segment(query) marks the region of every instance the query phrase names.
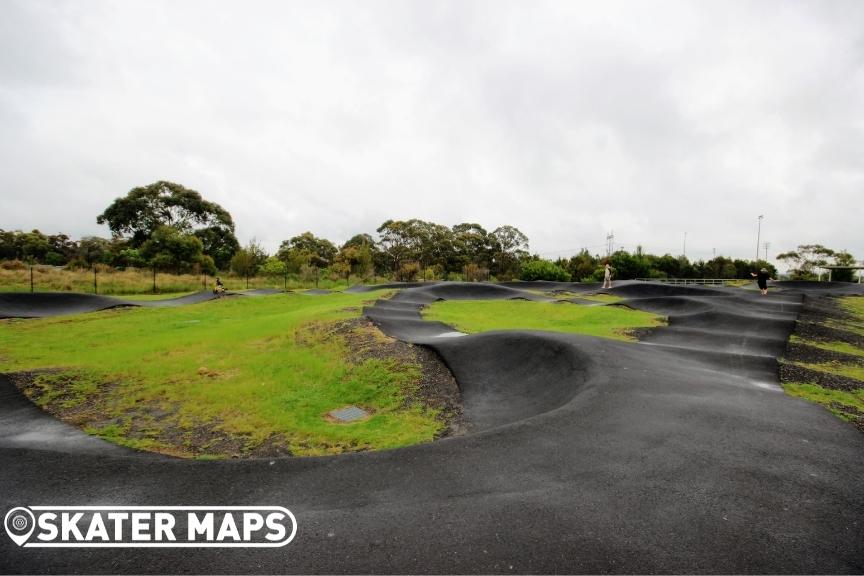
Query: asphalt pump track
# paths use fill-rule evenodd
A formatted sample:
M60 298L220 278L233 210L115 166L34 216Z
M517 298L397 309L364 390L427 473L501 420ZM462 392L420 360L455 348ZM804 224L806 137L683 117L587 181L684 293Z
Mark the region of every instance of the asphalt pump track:
M669 316L669 326L646 331L638 344L538 331L503 331L464 336L447 325L422 320L421 306L443 299L523 298L555 305L580 305L579 292L597 292L598 285L552 283L504 285L445 283L404 286L392 299L379 301L363 312L388 335L435 350L451 369L461 389L470 434L402 449L319 458L201 462L137 453L92 438L47 416L19 395L8 380L0 378L0 499L4 509L33 505L282 505L297 516L298 533L291 545L275 549L26 549L0 536L0 571L7 573L253 573L525 573L861 573L864 569L864 498L859 482L864 475L864 436L817 405L784 395L777 378L777 365L804 298L862 293L853 285L782 285L765 298L756 291L621 282L608 292L625 298L620 304ZM562 303L525 288L573 292L573 303Z

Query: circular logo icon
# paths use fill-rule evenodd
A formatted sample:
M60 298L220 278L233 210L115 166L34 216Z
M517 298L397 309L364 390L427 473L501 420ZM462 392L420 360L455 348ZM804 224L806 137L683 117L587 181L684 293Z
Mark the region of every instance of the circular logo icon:
M23 545L32 533L35 527L35 518L33 514L29 509L22 507L10 509L7 513L4 520L4 526L9 537L19 546Z

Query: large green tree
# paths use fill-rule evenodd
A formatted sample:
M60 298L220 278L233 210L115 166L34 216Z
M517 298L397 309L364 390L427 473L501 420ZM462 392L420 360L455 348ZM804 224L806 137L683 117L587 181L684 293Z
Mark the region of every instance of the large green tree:
M210 273L215 273L215 266L212 259L203 253L203 246L200 240L192 235L182 233L172 226L161 226L155 229L150 238L141 245L140 254L155 268L176 273L182 273L195 270Z
M97 218L97 224L107 224L114 236L128 239L130 247L138 248L151 238L158 227L169 226L184 235L194 235L201 241L204 254L211 256L217 265L225 266L239 246L234 233L235 227L231 215L218 204L205 200L198 192L173 182L159 181L152 184L132 189L126 196L115 199Z
M326 239L317 237L311 232L307 231L282 242L276 256L287 264L289 271L297 273L303 266L310 266L314 268L325 268L333 263L338 251L334 244Z
M492 272L500 277L518 277L520 262L529 257L529 238L517 228L510 225L505 225L495 229L489 236L493 253Z

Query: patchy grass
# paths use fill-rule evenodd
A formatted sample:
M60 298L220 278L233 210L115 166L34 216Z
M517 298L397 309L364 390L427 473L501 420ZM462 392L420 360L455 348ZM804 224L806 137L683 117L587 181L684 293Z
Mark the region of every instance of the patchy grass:
M833 341L827 341L829 342L803 338L793 334L790 339L790 342L804 344L825 350L831 352L836 352L864 357L864 349L845 342Z
M460 331L471 333L495 330L522 329L544 330L584 334L621 340L634 340L629 331L639 328L659 326L666 321L658 315L616 306L583 306L572 304L557 304L516 300L497 300L493 301L449 301L434 303L422 312L425 318L450 324Z
M864 347L851 343L838 340L848 333L864 334L864 298L857 296L838 298L834 309L830 299L820 306L829 316L816 316L813 324L822 326L817 337L805 338L793 334L789 343L805 345L797 348L793 346L786 351L794 351L786 361L799 368L787 372L796 376L790 377L791 382L783 382L784 389L791 395L807 399L827 407L832 413L854 424L864 433ZM823 354L813 354L813 349L834 353L834 357ZM828 386L824 386L811 382L799 382L811 378ZM781 369L781 374L788 371ZM836 313L831 314L832 307Z
M843 391L830 389L811 383L784 383L783 388L789 395L801 398L823 405L836 415L861 427L864 422L864 389L849 391Z
M797 365L813 370L826 373L833 374L862 381L862 386L864 386L864 367L845 362L833 361L834 362L816 363L796 362Z
M344 338L327 326L358 316L365 295L334 294L317 298L286 294L253 298L227 298L203 304L169 309L126 309L49 319L0 322L0 372L33 374L24 390L38 403L60 413L89 432L122 445L189 457L212 458L246 454L274 444L297 456L392 448L432 440L442 427L433 410L409 399L417 386L418 365L375 357L351 363ZM373 413L368 420L349 425L327 422L325 413L352 403Z
M859 334L864 335L864 297L860 296L853 296L840 299L840 305L851 317L840 321L834 321L832 324L846 330Z

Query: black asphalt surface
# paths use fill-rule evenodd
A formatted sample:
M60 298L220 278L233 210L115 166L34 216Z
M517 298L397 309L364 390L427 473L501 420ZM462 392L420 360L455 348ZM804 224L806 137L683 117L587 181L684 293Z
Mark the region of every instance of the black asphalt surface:
M864 569L864 492L864 435L818 406L785 395L778 385L776 359L792 328L803 298L823 293L863 293L851 284L830 288L775 284L769 296L730 288L692 288L621 282L608 292L626 297L625 305L670 315L670 326L650 331L641 343L630 343L546 332L512 331L459 336L449 326L421 321L418 306L444 298L543 298L512 285L442 284L411 287L365 311L387 334L436 349L461 385L470 434L398 450L323 458L206 462L172 460L105 446L72 428L59 430L50 418L17 397L8 380L0 379L0 511L23 505L281 505L297 517L298 533L291 545L276 549L23 549L0 537L0 571L7 573L286 573L861 573ZM542 288L593 292L597 284Z

